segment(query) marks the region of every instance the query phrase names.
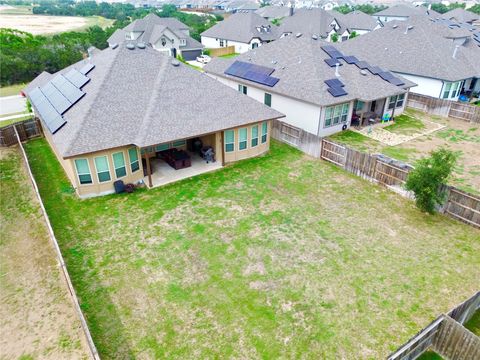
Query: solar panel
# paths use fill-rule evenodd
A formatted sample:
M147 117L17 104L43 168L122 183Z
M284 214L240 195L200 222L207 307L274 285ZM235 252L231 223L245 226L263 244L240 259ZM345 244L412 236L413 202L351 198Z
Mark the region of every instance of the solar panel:
M89 63L85 64L79 71L81 71L79 72L85 75L89 73L95 66L94 64Z
M365 69L369 67L370 65L365 61L358 61L355 65L361 69Z
M85 93L79 89L73 84L64 77L63 75L59 74L50 82L71 102L72 105L76 103L79 99L85 95Z
M39 113L40 117L47 127L52 134L56 133L66 122L60 114L56 110L39 88L32 91L29 95L33 105ZM33 92L33 97L31 96Z
M341 87L330 87L327 89L330 94L335 97L339 97L341 96L348 95L348 93Z
M392 78L394 77L393 74L387 71L383 72L378 73L378 74L383 80L387 80L387 81Z
M254 64L240 61L236 61L223 73L233 76L237 77L251 81L271 87L275 85L279 80L278 78L272 77L269 75L273 73L274 69L267 67Z
M341 65L339 66L342 66L342 63L337 59L324 59L325 62L331 67L335 67L337 63Z
M349 64L356 64L359 60L354 56L344 56L343 59Z
M383 71L380 67L376 66L369 65L368 69L372 74L376 75Z
M344 87L345 85L339 80L335 78L336 79L331 79L323 81L330 87Z
M406 84L398 78L394 77L391 79L386 80L394 85L399 86Z
M39 88L38 87L32 90L32 91L28 93L29 96L31 101L33 102L39 100L42 96L43 98L43 94Z
M69 81L79 89L87 83L90 79L75 69L72 69L64 75L67 80Z
M62 114L71 107L72 103L50 82L45 85L41 90L51 104L52 104L59 114Z
M343 54L334 47L330 45L320 47L332 58L339 58L343 57Z

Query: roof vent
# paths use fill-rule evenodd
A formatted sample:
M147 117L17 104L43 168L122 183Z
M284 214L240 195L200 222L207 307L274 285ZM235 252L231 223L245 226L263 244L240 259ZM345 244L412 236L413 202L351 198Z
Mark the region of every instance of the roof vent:
M135 45L132 43L127 43L126 46L126 48L130 50L134 50L135 49Z
M396 24L391 27L394 29L398 28L398 25Z
M109 47L112 49L116 49L118 47L118 43L114 43Z
M139 42L138 44L137 42L137 47L140 49L145 49L146 47L145 43L141 42Z
M412 30L413 28L413 26L412 25L408 25L406 29L404 34L407 34L409 30Z
M360 70L360 74L364 76L368 75L367 74L367 71L365 70Z
M312 37L313 40L317 40L318 38L319 37L315 34L313 34Z
M175 67L177 67L181 64L180 63L177 59L173 59L171 62L171 65Z
M302 35L302 33L298 33L294 36L296 36L296 38L300 38Z

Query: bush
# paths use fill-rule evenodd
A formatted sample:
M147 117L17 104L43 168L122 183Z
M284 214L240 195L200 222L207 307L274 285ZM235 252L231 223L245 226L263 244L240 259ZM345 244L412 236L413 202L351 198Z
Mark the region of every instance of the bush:
M422 210L430 213L434 213L436 205L442 204L445 194L441 189L442 184L445 184L450 176L457 159L457 155L451 151L446 149L441 149L431 153L430 157L424 158L418 161L415 169L410 172L406 182L406 189L414 192L416 205Z
M334 43L338 42L339 37L337 33L333 33L331 36L331 41Z

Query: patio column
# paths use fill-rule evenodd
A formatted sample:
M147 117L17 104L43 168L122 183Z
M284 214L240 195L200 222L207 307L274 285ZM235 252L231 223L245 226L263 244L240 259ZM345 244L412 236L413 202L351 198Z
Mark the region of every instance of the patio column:
M221 144L220 144L222 148L222 166L225 166L225 152L224 135L224 131L221 131L220 134L221 140Z
M151 175L151 171L150 158L149 154L147 153L146 159L147 171L149 187L153 187L152 179Z

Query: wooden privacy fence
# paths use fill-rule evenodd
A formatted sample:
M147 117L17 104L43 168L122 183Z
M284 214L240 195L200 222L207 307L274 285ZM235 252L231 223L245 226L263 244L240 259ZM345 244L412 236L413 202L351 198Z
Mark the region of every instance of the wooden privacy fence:
M407 100L407 106L425 112L446 117L450 117L475 123L480 123L480 107L470 104L457 102L449 100L435 98L423 95L410 93Z
M0 146L7 147L18 143L17 137L15 133L15 129L17 130L20 140L23 141L27 140L31 138L37 137L42 135L41 126L38 119L33 118L23 121L0 128Z
M277 120L272 121L272 132L271 136L275 139L289 144L299 149L305 153L311 156L316 157L320 157L321 143L322 139L317 136L307 132L301 129Z
M431 349L446 358L459 360L468 359L476 359L480 358L480 339L462 326L466 322L472 317L475 312L480 310L480 292L478 292L470 298L452 310L446 315L442 314L403 345L395 352L388 356L387 360L414 360L427 350Z
M235 53L235 46L231 45L233 46L229 46L220 48L214 48L208 49L211 57L216 57L233 54Z
M347 171L370 181L384 185L404 196L411 197L412 195L403 189L409 173L414 168L411 165L392 159L381 154L369 154L352 149L344 145L333 142L330 140L322 139L321 146L320 158L343 168ZM460 190L452 186L444 185L441 190L446 192L445 202L440 209L440 211L456 219L464 222L475 227L480 227L480 197Z

